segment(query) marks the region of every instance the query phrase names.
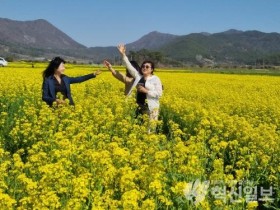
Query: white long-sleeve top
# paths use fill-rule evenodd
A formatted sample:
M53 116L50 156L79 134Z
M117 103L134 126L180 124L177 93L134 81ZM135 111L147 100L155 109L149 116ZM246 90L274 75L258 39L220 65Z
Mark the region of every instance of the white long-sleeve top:
M151 111L155 109L159 109L160 103L159 104L159 99L162 95L162 84L158 76L153 75L149 77L148 77L145 83L145 87L148 91L147 95L146 93L147 98L147 102L149 110ZM123 57L123 61L130 74L135 78L135 80L128 94L129 95L131 94L132 90L138 83L143 76L133 67L127 57L127 56L124 55Z

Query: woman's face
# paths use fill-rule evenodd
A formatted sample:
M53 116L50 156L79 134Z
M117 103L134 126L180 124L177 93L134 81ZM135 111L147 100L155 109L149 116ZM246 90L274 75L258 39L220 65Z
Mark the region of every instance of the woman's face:
M65 69L64 63L61 63L58 68L57 67L56 73L63 74Z
M145 76L148 76L152 74L153 70L151 67L151 64L149 63L144 63L141 67L142 74Z

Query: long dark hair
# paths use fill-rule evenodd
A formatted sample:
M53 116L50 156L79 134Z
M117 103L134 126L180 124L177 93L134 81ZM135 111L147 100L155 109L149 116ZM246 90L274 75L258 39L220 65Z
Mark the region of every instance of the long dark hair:
M54 74L56 70L60 65L62 63L66 64L64 63L66 63L65 60L60 57L57 57L53 58L50 62L48 66L43 72L43 79L44 79Z
M130 62L133 67L139 72L142 72L140 71L141 69L137 62L133 60L130 61ZM127 77L131 77L132 79L132 75L128 72L130 71L126 70L126 75Z

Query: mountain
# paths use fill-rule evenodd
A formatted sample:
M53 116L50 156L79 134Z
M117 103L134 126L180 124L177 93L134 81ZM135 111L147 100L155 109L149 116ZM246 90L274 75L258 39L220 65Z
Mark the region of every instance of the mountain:
M204 32L199 33L205 36L210 36L211 34L212 33Z
M55 49L82 49L87 48L75 41L64 33L51 24L45 20L40 19L32 21L17 21L6 19L0 18L0 41L3 43L10 43L15 44L26 45L32 48Z
M134 42L127 44L126 43L127 53L129 53L129 51L137 51L142 49L155 50L156 50L180 36L163 33L162 33L155 31L154 31L150 33L146 35L145 35L138 40ZM94 61L101 62L101 59L104 58L114 61L119 60L120 56L118 51L116 47L92 47L90 48L89 49L89 53L93 59Z
M222 33L225 34L229 34L227 35L234 34L239 34L243 33L243 31L234 29L230 29Z
M197 55L200 55L205 58L210 59L216 62L235 63L253 63L259 58L267 57L267 56L280 53L280 33L265 33L257 31L244 31L230 30L224 32L207 35L199 33L195 33L179 37L163 46L158 50L168 57L184 62L196 62Z
M174 40L180 36L170 34L162 33L155 31L154 31L150 33L146 35L145 35L138 40L132 43L128 44L127 45L127 49L130 50L136 51L142 49L156 50L157 49L170 42Z
M0 18L0 56L13 58L20 59L30 60L37 59L49 59L55 56L59 55L63 56L67 59L72 60L80 59L81 60L89 60L89 56L87 52L88 48L74 40L66 34L45 20L40 19L32 21L17 21L8 19Z
M177 63L198 64L205 61L209 64L221 63L240 64L251 64L266 58L274 59L276 64L278 61L278 57L280 57L280 33L266 33L258 31L243 31L231 29L224 32L211 34L206 32L196 33L181 36L163 33L154 31L143 36L137 41L127 44L127 52L132 51L138 51L142 49L158 52L150 55L155 55L158 57L164 57L169 63L174 61ZM116 47L94 47L88 48L77 42L47 21L42 19L31 21L18 21L0 18L0 57L12 57L18 59L34 59L39 57L48 59L58 55L63 56L68 60L89 61L99 63L106 59L110 60L116 63L120 61L120 56ZM145 56L148 51L140 51Z

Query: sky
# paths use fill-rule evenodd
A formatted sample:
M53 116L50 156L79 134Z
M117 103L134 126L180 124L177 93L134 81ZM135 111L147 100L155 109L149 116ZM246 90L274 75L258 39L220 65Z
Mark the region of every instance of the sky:
M28 20L45 19L75 40L88 47L103 46L114 46L120 43L130 43L135 41L150 32L155 31L179 35L186 35L191 33L204 32L215 33L225 31L229 29L245 30L257 30L265 32L280 32L280 0L136 0L40 0L0 0L0 17L23 21Z

